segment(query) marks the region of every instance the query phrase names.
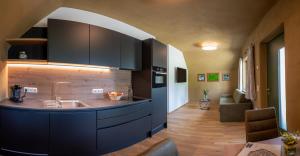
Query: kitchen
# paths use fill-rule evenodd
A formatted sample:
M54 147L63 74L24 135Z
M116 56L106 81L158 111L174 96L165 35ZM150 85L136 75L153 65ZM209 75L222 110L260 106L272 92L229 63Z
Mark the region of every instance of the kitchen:
M8 84L11 88L10 98L0 102L1 146L1 153L11 155L71 155L100 155L112 152L129 146L147 138L167 127L167 46L155 39L140 40L121 33L91 24L57 19L48 19L48 27L32 27L19 38L7 39L9 44L7 64L8 72Z

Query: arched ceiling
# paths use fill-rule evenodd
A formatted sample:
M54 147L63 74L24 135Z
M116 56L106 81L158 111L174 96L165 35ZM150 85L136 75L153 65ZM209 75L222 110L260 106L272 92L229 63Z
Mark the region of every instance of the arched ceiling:
M70 7L89 11L101 14L109 17L114 18L134 26L154 35L158 39L166 43L171 44L184 52L185 56L189 55L191 56L195 53L201 52L201 49L194 46L195 42L210 41L214 41L220 43L220 49L216 52L233 53L230 55L238 55L241 48L248 35L255 27L263 16L273 5L278 0L125 0L52 0L54 1L42 0L37 1L35 0L5 0L0 2L1 4L1 40L6 37L13 37L13 35L19 34L29 28L30 24L33 25L52 11L62 6ZM206 54L195 54L197 55L205 58ZM189 56L186 61L189 62ZM230 63L228 62L228 68Z

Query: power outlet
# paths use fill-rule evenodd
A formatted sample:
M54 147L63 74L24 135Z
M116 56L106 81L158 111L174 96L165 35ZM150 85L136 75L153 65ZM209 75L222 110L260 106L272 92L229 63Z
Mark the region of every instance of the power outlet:
M103 93L103 89L99 88L97 89L92 89L92 93L95 94L102 94Z
M27 91L27 93L38 93L38 89L34 87L24 87L24 92Z

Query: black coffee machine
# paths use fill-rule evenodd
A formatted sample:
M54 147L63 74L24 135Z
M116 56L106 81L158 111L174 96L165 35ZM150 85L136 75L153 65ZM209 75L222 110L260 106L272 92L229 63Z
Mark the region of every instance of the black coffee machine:
M27 91L26 90L23 96L21 95L22 91L22 87L19 85L13 85L15 86L11 86L11 95L10 100L14 102L19 103L23 102L23 99L26 95Z

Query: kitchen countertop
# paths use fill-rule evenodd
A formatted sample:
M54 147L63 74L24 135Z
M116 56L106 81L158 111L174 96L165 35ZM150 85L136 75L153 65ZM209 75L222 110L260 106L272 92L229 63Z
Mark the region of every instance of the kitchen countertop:
M11 101L7 99L0 102L0 107L3 107L17 109L37 110L52 111L66 111L70 110L74 111L85 110L98 110L114 108L119 107L136 104L142 102L150 101L150 99L135 99L137 98L132 99L116 101L114 101L104 98L105 99L85 100L79 100L83 103L88 105L87 107L69 108L62 108L48 107L44 104L43 100L26 100L25 98L23 103L16 103Z

